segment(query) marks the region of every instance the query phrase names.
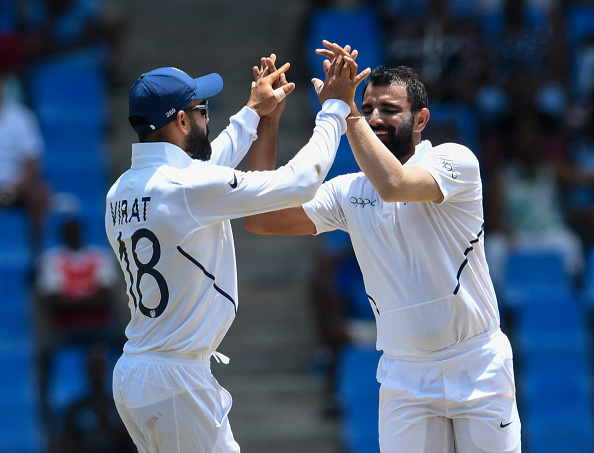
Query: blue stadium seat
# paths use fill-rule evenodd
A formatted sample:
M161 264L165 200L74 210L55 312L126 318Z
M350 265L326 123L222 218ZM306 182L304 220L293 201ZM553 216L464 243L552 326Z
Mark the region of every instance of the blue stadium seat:
M354 408L343 415L341 430L341 436L347 453L379 453L378 415L379 403L379 398L371 397L359 400L356 408Z
M80 199L82 211L92 211L98 208L95 204L99 203L101 212L104 211L105 198L108 189L105 175L92 169L84 169L69 171L64 169L52 174L48 174L48 179L51 184L54 193L66 193L75 195Z
M571 295L572 289L568 278L563 269L563 263L560 255L554 252L540 251L529 252L525 251L515 251L510 254L505 273L503 289L501 288L503 302L507 308L513 309L521 305L535 303L539 305L567 299Z
M31 250L28 218L24 211L19 209L0 209L0 267L12 267L24 269L29 267L31 260ZM0 274L0 279L3 278Z
M344 347L338 358L337 379L337 395L341 406L343 421L341 430L343 443L349 453L379 452L378 433L379 385L376 378L376 370L381 353L372 347L354 346Z
M0 30L14 32L18 32L19 28L18 23L18 16L19 18L17 0L0 0Z
M107 152L106 135L104 131L91 128L80 127L73 131L71 127L64 125L55 126L42 128L46 151L44 157L44 169L53 173L60 170L72 171L78 169L89 170L93 169L105 175L107 169Z
M521 410L524 438L529 451L534 453L592 451L593 442L592 429L594 421L592 410L592 353L587 321L583 308L574 297L568 299L521 306L515 313L516 317L514 328L514 345L517 359L516 363L519 406Z
M9 350L0 350L0 390L0 404L2 408L0 412L0 453L39 453L42 449L43 439L37 390L36 377L32 351L19 343Z
M594 310L594 247L591 247L586 250L585 257L585 266L583 274L583 285L582 298L586 307L590 310Z
M0 367L3 371L0 375L0 402L27 401L35 398L37 389L35 385L36 376L32 350L24 346L20 346L15 345L11 350L5 351L0 351Z
M51 61L46 63L40 63L30 71L29 89L32 106L39 118L42 127L49 127L56 125L82 126L104 130L107 123L107 86L103 70L99 64L76 64L69 62Z
M36 401L32 400L25 401L21 400L9 403L3 403L0 415L0 453L39 453L44 451L45 438L40 418L40 413L39 406Z
M489 33L494 34L500 32L504 26L505 17L504 16L504 12L502 7L493 8L486 13L482 14L481 21L483 29ZM527 23L535 27L545 29L548 25L546 12L543 8L527 5L524 10L524 18Z
M87 348L80 346L66 346L60 348L53 353L52 364L49 380L49 384L48 399L51 407L56 408L62 408L75 399L83 395L87 390L86 364L87 354Z
M340 401L347 407L354 401L376 394L379 390L379 384L376 378L376 372L381 352L377 351L374 347L370 347L355 345L344 346L338 357L337 390Z
M590 374L575 374L571 368L559 369L554 373L543 372L526 375L519 384L523 397L522 411L523 437L530 451L537 453L557 452L572 453L591 451L594 446L592 428L594 421L592 414L592 394L590 386Z
M360 52L357 60L360 70L370 67L374 68L384 62L384 43L381 23L374 9L365 7L358 8L331 8L319 9L312 14L308 25L305 53L310 75L325 80L322 63L325 58L316 54L315 49L323 48L322 39L334 42L342 46L349 44ZM312 111L315 115L319 111L320 105L314 90L310 90ZM363 82L357 89L356 101L360 104Z
M477 157L480 161L481 156L480 149L479 129L475 114L470 106L459 103L439 103L430 106L430 119L423 133L424 137L436 145L441 143L452 142L461 144L469 148Z
M584 3L575 2L568 6L565 14L567 27L567 37L570 45L578 45L586 39L594 36L594 4L583 2Z
M567 43L570 70L569 85L571 94L577 98L582 98L587 97L591 94L594 87L592 80L592 73L594 69L592 61L592 46L584 44L594 38L594 4L583 2L581 3L577 2L568 6L565 16L566 17Z
M525 350L560 350L569 348L582 347L588 334L588 325L585 311L576 298L571 296L561 299L556 299L555 303L547 299L534 299L530 303L516 308L514 312L514 337L518 346Z
M4 318L19 314L29 314L31 309L30 298L30 290L29 283L30 275L27 269L16 266L4 265L0 265L0 297Z

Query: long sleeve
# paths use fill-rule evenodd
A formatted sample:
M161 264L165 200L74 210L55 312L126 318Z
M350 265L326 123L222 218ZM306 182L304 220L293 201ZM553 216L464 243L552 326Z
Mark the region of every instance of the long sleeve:
M197 178L195 183L186 190L190 211L203 221L212 222L254 214L299 205L311 200L324 180L334 160L341 136L346 130L346 117L349 111L348 105L341 101L333 99L325 102L316 119L316 124L309 142L285 165L275 170L244 172L224 167L211 166L208 170L208 182L203 178Z

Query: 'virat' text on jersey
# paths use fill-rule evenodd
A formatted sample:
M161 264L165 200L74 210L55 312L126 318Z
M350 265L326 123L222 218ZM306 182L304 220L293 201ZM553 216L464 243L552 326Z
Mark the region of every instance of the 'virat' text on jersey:
M137 222L146 221L147 219L147 205L151 198L151 197L146 196L139 199L135 198L130 204L129 200L119 200L114 203L110 202L110 210L113 223L114 226L130 223L134 218Z

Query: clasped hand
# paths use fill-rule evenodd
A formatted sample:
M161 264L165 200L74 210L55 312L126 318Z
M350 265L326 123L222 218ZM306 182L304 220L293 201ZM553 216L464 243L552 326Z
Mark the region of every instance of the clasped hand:
M358 54L357 50L350 51L350 46L342 47L324 40L323 43L327 49L317 49L315 52L330 59L324 61L324 71L326 76L324 82L317 78L313 78L312 82L322 104L328 99L334 98L342 100L351 106L355 106L355 93L358 86L371 72L371 68L367 68L357 75L358 66L355 60Z
M253 70L255 80L252 84L252 90L247 105L249 107L256 111L260 117L268 116L273 112L280 114L284 108L286 96L294 90L296 84L287 82L285 74L291 65L287 63L277 69L275 67L276 55L271 53L271 57L262 57L260 69L254 65Z

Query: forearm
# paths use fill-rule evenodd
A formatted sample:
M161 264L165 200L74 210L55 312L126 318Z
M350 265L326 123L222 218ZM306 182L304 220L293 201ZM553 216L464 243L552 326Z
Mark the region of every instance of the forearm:
M263 117L258 126L258 139L252 143L248 157L247 170L252 171L273 170L276 168L278 141L278 130L280 118L273 118Z
M399 160L395 158L376 135L368 124L364 117L349 117L347 120L348 125L347 136L351 149L358 164L382 199L390 202L397 192L404 178L404 169Z
M341 135L346 127L345 118L348 112L348 108L345 103L335 101L327 101L316 119L316 125L310 139L288 163L274 171L260 172L254 172L251 176L252 180L258 188L257 203L267 204L266 211L301 205L311 200L323 182L335 157ZM272 157L270 150L264 150L258 157L254 157L252 164L254 168L257 164L260 168L273 166ZM272 133L267 139L274 140ZM256 184L256 179L262 180ZM259 146L264 146L264 141ZM275 145L269 147L275 149Z
M242 161L252 144L258 138L257 130L260 119L257 113L248 107L243 107L239 112L230 118L230 124L211 142L212 150L211 162L218 165L227 166L234 168Z
M287 235L314 234L317 229L300 205L312 199L317 190L324 180L334 159L339 142L346 125L344 119L348 112L347 104L340 102L330 102L322 107L322 112L316 117L316 126L310 140L288 164L275 172L280 177L275 185L282 196L283 207L290 206L289 201L294 207L277 211L273 210L260 214L246 217L244 225L246 230L258 234L282 234ZM261 169L266 166L274 165L271 158L271 153L264 153L259 157L254 157L254 161L248 164L255 168ZM268 191L267 196L274 197L272 192ZM272 134L268 139L273 140Z
M244 228L248 231L256 234L267 235L296 235L315 234L316 228L301 206L289 208L246 217L244 223Z
M334 160L342 134L346 131L346 123L345 118L349 111L349 108L346 103L335 99L332 99L325 102L321 110L316 117L316 126L310 140L287 165L302 173L304 169L308 175L314 178L315 190L323 182Z

